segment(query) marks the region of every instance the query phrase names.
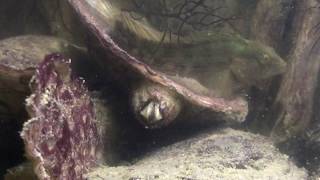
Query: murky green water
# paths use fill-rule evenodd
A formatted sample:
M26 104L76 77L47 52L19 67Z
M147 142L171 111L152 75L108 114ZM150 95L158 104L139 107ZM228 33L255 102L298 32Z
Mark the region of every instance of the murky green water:
M101 134L105 148L100 161L113 166L145 161L145 155L169 145L193 138L198 134L226 127L261 135L268 139L268 143L273 144L292 158L292 163L309 171L310 178L318 178L320 170L318 159L320 153L319 144L319 127L318 100L319 93L318 80L320 63L319 31L320 3L315 0L298 1L294 0L88 0L78 1L54 0L0 1L0 173L3 174L10 168L27 161L23 153L24 145L19 135L24 122L37 115L27 113L25 99L35 90L28 84L44 53L62 53L73 59L72 67L76 75L83 78L94 100L97 125L103 133ZM38 43L42 36L50 36L56 38L44 43ZM35 35L23 41L16 36ZM65 74L64 69L55 73ZM248 141L251 147L254 142Z

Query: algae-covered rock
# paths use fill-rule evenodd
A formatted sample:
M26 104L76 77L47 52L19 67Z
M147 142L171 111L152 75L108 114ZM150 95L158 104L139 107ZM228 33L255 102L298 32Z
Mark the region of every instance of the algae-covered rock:
M21 135L24 141L27 155L33 161L35 174L41 179L82 179L83 174L96 165L101 153L102 146L100 132L97 126L93 105L83 79L76 77L70 67L71 59L66 59L59 54L54 54L47 57L39 66L33 79L33 93L27 100L27 106L31 119L25 123Z
M202 179L200 180L211 179L306 179L307 175L306 171L297 167L287 156L282 154L273 146L271 141L264 137L257 135L228 128L219 130L214 132L210 131L194 137L162 148L149 153L131 165L126 165L115 167L110 167L102 166L96 169L87 176L89 180L102 179L139 179L143 180L164 179L168 179L172 180L177 179Z
M93 111L95 115L97 128L98 128L99 134L101 134L101 144L100 148L103 149L102 155L97 160L98 163L105 163L112 164L117 162L121 159L120 155L121 151L120 152L121 145L120 141L124 144L124 139L120 134L129 129L120 129L119 121L115 121L118 119L116 111L114 112L115 108L113 103L110 98L105 97L102 91L95 91L89 92L90 98L93 104ZM38 178L35 173L34 168L31 161L27 161L7 170L6 169L5 180L37 180ZM131 137L134 133L132 131L130 135ZM74 152L78 152L75 149ZM68 140L68 137L65 138ZM30 141L27 143L31 143Z
M0 40L0 142L6 146L0 146L1 158L0 166L1 171L7 168L14 165L17 161L21 161L22 157L22 143L18 132L21 131L23 122L27 120L27 113L25 109L25 98L31 94L29 87L29 82L32 76L35 72L35 69L47 54L56 53L63 53L72 56L76 56L83 52L73 45L72 45L65 40L50 36L40 35L25 35L21 36L12 37Z

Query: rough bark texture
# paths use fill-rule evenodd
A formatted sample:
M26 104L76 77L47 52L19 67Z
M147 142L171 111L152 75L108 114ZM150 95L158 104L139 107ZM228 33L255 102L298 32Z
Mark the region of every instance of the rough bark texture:
M262 42L267 45L271 46L277 50L277 52L282 52L281 50L284 46L286 42L284 38L286 37L286 33L288 33L288 22L290 25L290 18L288 16L293 8L293 0L260 0L257 4L255 11L252 16L252 21L250 25L251 32L250 33L251 38L255 39Z
M295 180L307 179L307 174L304 169L297 168L286 156L282 154L273 146L271 141L261 136L228 128L224 129L215 129L176 143L158 149L148 153L134 162L132 165L125 165L114 167L101 167L95 170L88 175L88 179L92 180L105 179L167 180L199 179L203 180L220 179L289 179Z
M319 69L320 67L320 48L318 43L319 33L316 25L319 21L320 15L319 9L317 8L317 1L313 0L306 0L304 1L296 1L295 10L295 16L294 16L292 28L293 45L288 57L289 68L282 81L279 93L278 93L274 107L274 114L277 114L277 121L275 127L273 128L272 135L276 141L283 141L301 133L307 128L311 121L314 107L315 91L317 87Z
M255 11L252 16L252 21L250 25L250 38L270 46L274 48L277 53L286 61L288 61L287 56L290 45L290 34L292 17L294 13L294 0L262 0L257 3ZM262 83L260 89L252 88L250 93L249 106L250 111L246 122L251 130L262 134L269 135L275 122L269 115L273 112L270 111L278 91L281 78L282 78L283 74L266 81Z
M24 140L27 154L34 162L35 171L39 179L82 179L84 174L92 167L96 165L102 147L100 134L96 124L95 114L93 108L93 104L88 94L88 91L82 79L75 78L70 68L71 59L64 59L61 55L54 54L47 57L39 66L36 74L33 79L33 94L28 98L27 103L31 119L25 123L21 135Z

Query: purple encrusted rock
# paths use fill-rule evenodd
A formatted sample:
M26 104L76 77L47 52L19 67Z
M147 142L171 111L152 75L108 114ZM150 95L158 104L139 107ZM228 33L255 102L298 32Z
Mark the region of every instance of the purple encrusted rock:
M40 64L32 81L33 94L27 100L27 106L31 119L25 123L21 135L25 144L26 152L29 157L34 163L35 172L40 179L83 179L83 174L87 173L89 169L95 166L101 154L102 145L101 138L97 125L92 102L83 80L74 76L70 67L71 61L58 54L54 54L46 57L44 61Z

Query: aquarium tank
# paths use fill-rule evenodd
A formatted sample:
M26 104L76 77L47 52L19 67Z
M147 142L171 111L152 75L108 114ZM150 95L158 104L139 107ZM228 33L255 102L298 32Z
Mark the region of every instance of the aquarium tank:
M225 180L277 180L281 179L300 180L313 180L320 179L320 74L320 0L27 0L0 0L0 179L11 180Z

